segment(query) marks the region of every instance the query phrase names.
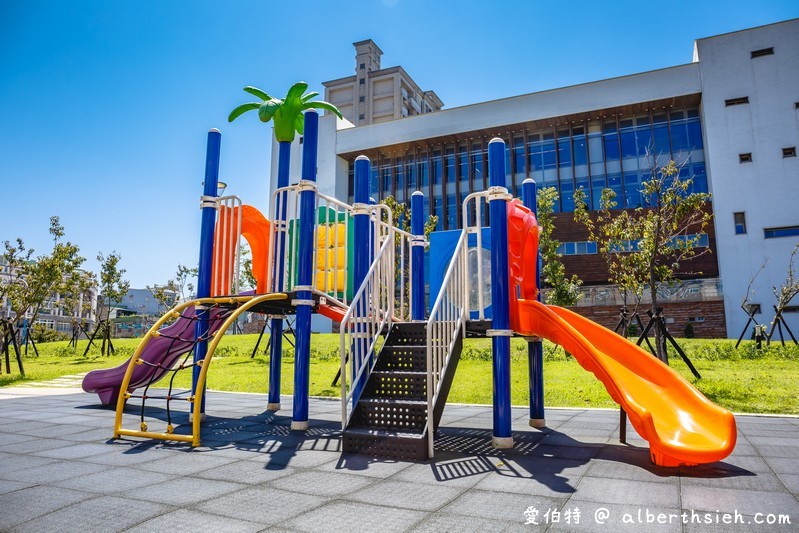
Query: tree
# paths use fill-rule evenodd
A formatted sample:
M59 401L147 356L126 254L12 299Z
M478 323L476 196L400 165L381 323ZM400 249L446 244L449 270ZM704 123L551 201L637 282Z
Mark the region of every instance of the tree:
M706 205L711 195L704 193L690 193L693 177L681 178L681 166L672 161L660 166L652 153L648 151L647 158L650 167L644 172L650 177L642 182L641 193L644 205L633 210L621 211L618 215L602 218L601 225L611 224L611 228L599 230L612 238L608 239L608 252L620 256L615 259L632 287L636 287L643 283L648 287L651 300L651 312L656 316L660 307L658 291L662 285L674 283L681 263L710 251L708 247L698 250L698 244L712 217ZM667 362L664 332L656 326L655 331L657 358ZM611 268L611 277L620 275Z
M257 281L253 273L251 252L248 246L242 244L240 247L239 261L240 259L240 289L243 290L255 289L257 286Z
M174 277L169 279L165 284L148 286L147 288L151 293L156 301L159 305L159 311L163 313L174 307L179 303L189 298L194 291L195 287L191 280L195 278L198 274L198 267L191 268L179 263L176 270Z
M557 189L550 187L545 187L538 190L536 201L537 205L537 220L540 231L539 236L539 250L543 263L541 275L541 281L550 288L546 295L546 303L561 306L573 306L581 296L579 289L582 283L575 273L570 278L566 276L565 268L561 260L562 256L558 251L561 243L553 237L554 229L554 205L558 197Z
M402 230L409 233L411 232L411 217L410 208L408 203L399 202L390 194L380 202L387 206L391 213L393 225ZM398 282L401 276L405 276L405 279L409 279L411 262L409 257L405 257L404 272L400 268L401 257L397 254L395 258L395 277ZM430 214L424 224L424 234L426 241L435 229L438 222L438 216ZM406 296L405 301L410 303L410 282L405 285ZM398 234L395 238L395 245L400 245L400 238Z
M342 118L341 114L337 107L327 102L319 100L313 102L312 98L318 96L319 92L312 92L304 94L309 85L304 82L298 82L291 87L283 100L272 97L256 87L248 86L242 90L261 99L261 101L243 104L235 108L228 117L228 121L231 122L247 111L258 110L259 119L265 124L274 119L274 131L276 140L281 143L286 142L290 143L294 140L296 132L302 135L304 130L304 111L308 109L321 109L329 111Z
M57 295L70 293L73 289L74 276L86 259L79 254L79 247L71 242L61 242L66 232L60 222L59 217L53 215L50 219L49 232L53 240L53 246L50 254L34 257L34 249L27 249L22 239L17 238L15 242L5 241L3 257L8 267L9 277L0 283L0 300L4 296L8 298L17 322L27 317L33 325L44 306Z
M598 253L604 257L608 270L608 281L619 289L623 303L623 318L622 331L626 332L630 331L630 319L635 316L642 299L648 275L640 262L641 256L624 252L630 252L638 235L629 233L634 227L630 222L628 212L615 210L617 206L616 192L609 188L601 190L600 204L595 212L590 213L586 201L586 193L582 187L575 192L574 198L575 204L574 219L586 228L589 240L596 243ZM632 303L632 310L628 309Z
M71 343L74 343L74 348L77 349L77 340L81 332L85 332L85 317L95 311L90 290L96 286L96 279L93 273L77 269L71 275L66 278L59 303L62 312L69 316L72 326L73 334Z
M772 289L778 303L774 308L775 312L775 316L772 322L770 331L767 336L769 343L776 329L779 328L780 336L782 340L782 325L784 325L794 342L797 342L782 315L785 309L799 292L799 276L797 275L794 261L799 250L799 242L794 247L789 258L787 275L785 281L778 287L774 286Z
M97 259L100 264L99 288L104 301L103 303L105 316L99 324L98 322L98 329L102 323L103 333L103 341L101 349L102 355L106 355L106 342L108 342L110 355L114 350L110 340L110 314L114 306L118 305L129 291L130 286L129 281L123 279L126 270L119 267L121 257L116 251L112 251L109 255L105 256L102 252L98 253Z

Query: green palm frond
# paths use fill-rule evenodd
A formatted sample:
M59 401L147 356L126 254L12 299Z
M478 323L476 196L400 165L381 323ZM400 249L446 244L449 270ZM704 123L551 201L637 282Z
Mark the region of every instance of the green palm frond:
M297 82L290 88L286 96L285 101L288 102L295 98L301 101L304 93L308 89L308 84L305 82Z
M263 100L267 101L272 99L272 97L263 91L255 87L251 86L246 86L243 90Z
M231 122L247 111L258 109L262 105L259 103L253 102L244 104L243 104L235 108L230 114L227 121Z
M336 106L328 102L319 100L319 101L306 102L303 106L307 109L311 109L310 108L327 110L333 113L340 118L343 118L341 113Z
M327 110L342 119L342 113L333 104L323 101L311 101L320 94L314 91L304 94L308 87L307 82L298 82L291 86L283 100L277 99L257 88L252 86L245 87L244 91L261 99L263 102L254 102L240 105L231 112L228 120L231 122L245 112L257 109L259 118L263 123L274 121L274 132L277 142L293 142L296 133L303 134L305 121L303 111L309 109L318 109Z
M269 122L273 118L275 114L282 104L282 100L272 99L265 102L260 105L258 113L259 115L259 119L263 122Z

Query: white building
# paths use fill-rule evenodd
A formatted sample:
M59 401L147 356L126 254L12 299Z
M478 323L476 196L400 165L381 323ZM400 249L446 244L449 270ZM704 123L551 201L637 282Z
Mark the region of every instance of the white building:
M356 50L355 67L355 75L325 82L325 100L337 106L346 120L358 126L385 122L411 116L438 111L444 105L433 90L425 91L421 89L401 66L381 68L381 57L384 52L370 39L353 43Z
M556 218L557 238L564 243L566 269L578 273L594 291L608 281L600 259L583 240L571 216L574 189L582 187L595 199L603 187L613 187L626 209L640 205L639 183L647 177L643 149L654 146L656 152L682 163L695 178L696 190L710 190L715 221L704 244L712 250L682 276L700 283L705 297L677 302L665 313L680 317L672 330L679 336L687 320L697 327L697 335L738 337L748 316L739 308L750 280L767 257L767 265L754 282L752 302L761 304L758 322L771 322L775 300L771 288L785 280L790 252L799 239L799 167L795 149L799 143L799 18L790 21L697 40L692 62L669 68L475 104L383 123L354 127L352 122L325 115L320 121L318 177L321 192L351 202L352 161L361 153L370 157L373 167L373 194L379 199L390 194L405 202L417 188L425 193L427 210L440 216L439 229L459 229L461 200L470 192L486 188L486 144L493 136L506 140L508 185L517 196L521 182L531 176L541 186L557 186L561 199ZM300 179L300 146L292 151L291 182ZM799 334L799 312L785 315L791 328ZM272 189L276 184L277 144L273 146Z

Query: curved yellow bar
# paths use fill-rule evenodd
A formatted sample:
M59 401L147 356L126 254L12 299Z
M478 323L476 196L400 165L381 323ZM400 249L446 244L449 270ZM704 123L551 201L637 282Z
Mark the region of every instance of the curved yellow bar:
M204 386L207 369L214 351L224 335L224 331L231 325L233 321L245 311L264 301L286 299L287 295L283 293L271 293L258 296L253 295L230 297L200 298L178 305L163 315L146 333L130 360L121 384L117 403L114 432L114 438L118 438L122 435L189 441L183 436L122 429L122 420L125 404L128 397L127 393L134 367L140 363L140 356L151 339L157 337L158 331L168 319L178 316L188 307L202 305L211 305L220 303L231 304L240 303L244 304L233 312L226 320L214 336L202 365L197 388L199 394L195 393L194 406L197 413ZM200 416L193 419L193 434L191 441L193 446L199 445L199 426Z
M202 364L196 387L193 403L193 413L198 414L202 403L202 399L204 392L207 373L214 352L224 335L224 333L240 315L256 305L265 301L286 299L288 296L283 293L271 293L263 295L252 297L252 299L234 311L225 321L215 334L211 343L209 344L207 352ZM194 416L192 422L193 426L192 431L192 446L199 446L200 442L200 428L201 416Z

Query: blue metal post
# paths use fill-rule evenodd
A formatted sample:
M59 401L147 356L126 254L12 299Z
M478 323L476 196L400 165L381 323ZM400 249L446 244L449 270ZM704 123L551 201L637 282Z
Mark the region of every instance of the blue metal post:
M494 138L489 143L489 196L491 248L491 282L493 315L492 328L488 333L492 337L493 367L493 446L499 448L509 448L513 447L510 386L510 338L509 295L508 235L505 163L505 144L500 138Z
M214 242L214 230L216 218L216 207L214 202L209 200L217 197L218 176L220 155L221 133L215 128L209 131L207 137L207 149L203 196L201 203L201 228L198 273L197 298L210 298L212 277L212 261ZM195 364L192 374L192 396L197 394L197 386L201 368L197 364L205 358L207 351L207 340L202 340L196 344L193 359ZM195 339L200 339L207 335L209 328L208 315L211 309L204 306L197 306L195 311L198 317L195 328ZM199 416L204 417L205 407L205 397L203 394Z
M267 411L280 411L280 394L281 378L283 323L283 317L273 317L271 321L269 347L270 345L270 366ZM274 277L273 284L274 290L283 291L285 262L286 256L286 233L281 231L277 235L276 241L273 245L275 250ZM290 151L291 143L284 141L279 143L278 176L277 187L281 188L289 186ZM278 215L273 223L278 224L286 222L287 199L283 194L278 200Z
M421 191L415 191L411 197L411 226L413 237L411 247L411 268L412 272L411 287L411 319L415 321L423 321L425 317L424 286L424 219L423 204L424 196Z
M300 191L300 206L297 283L296 288L296 318L293 415L291 429L296 430L304 430L308 428L311 319L313 304L311 288L313 281L314 232L316 215L316 191L314 186L316 181L318 131L318 113L314 110L309 110L305 113L304 138L302 157L301 184L307 186Z
M361 155L356 158L354 174L354 199L355 213L353 217L355 246L353 263L353 290L357 292L366 278L371 264L372 228L371 217L367 208L370 203L369 191L370 161L368 157ZM357 306L353 313L353 317L356 322L353 354L363 354L368 348L368 340L359 336L366 333L366 327L356 321L367 318L369 314L368 301L364 300ZM351 363L353 384L360 369L361 361L354 357ZM353 403L359 397L365 383L365 378L357 386L353 395Z
M529 426L538 428L545 427L544 401L543 354L543 342L538 339L528 343L528 359L530 398L530 407ZM537 187L534 180L528 178L522 183L523 203L537 216ZM536 260L536 297L540 300L540 285L541 261L539 253Z

